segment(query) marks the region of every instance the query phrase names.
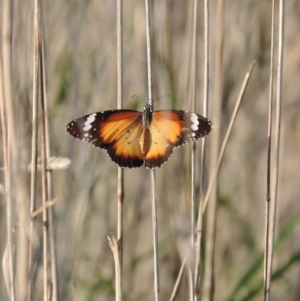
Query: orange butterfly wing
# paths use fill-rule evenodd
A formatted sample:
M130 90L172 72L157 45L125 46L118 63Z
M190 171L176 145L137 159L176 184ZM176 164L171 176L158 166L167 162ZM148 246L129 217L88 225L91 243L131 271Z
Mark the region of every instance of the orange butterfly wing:
M178 147L188 142L198 139L207 135L211 131L212 125L209 120L195 113L179 110L162 110L160 111L154 111L152 115L152 120L149 127L151 135L151 145L149 150L145 159L145 166L148 168L152 168L159 167L168 160L172 153L174 147Z
M142 130L142 113L137 111L127 110L112 110L110 111L99 112L84 116L71 122L67 126L67 131L73 136L78 139L92 143L93 145L107 150L107 152L111 159L121 167L138 167L142 165L144 157L140 149L139 140Z
M146 104L144 112L128 110L114 110L95 113L84 116L71 122L67 126L67 131L76 138L93 144L94 146L106 149L108 154L115 163L122 167L141 167L145 162L145 167L150 168L159 167L168 160L172 153L174 148L207 135L212 130L212 125L209 120L195 113L179 110L162 110L153 112L150 106Z

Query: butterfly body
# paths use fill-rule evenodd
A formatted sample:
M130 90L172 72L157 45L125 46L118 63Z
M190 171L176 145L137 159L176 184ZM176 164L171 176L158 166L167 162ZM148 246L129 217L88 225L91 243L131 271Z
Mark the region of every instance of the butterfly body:
M159 167L166 162L172 153L174 148L208 135L212 128L212 123L207 119L195 113L179 110L166 110L152 111L152 106L146 104L143 112L131 110L113 110L93 113L72 121L67 126L67 131L76 138L93 144L94 146L106 149L111 159L121 167L139 167L143 165L148 168L152 168Z
M148 126L144 126L139 140L139 146L140 144L141 151L144 156L145 157L149 150L150 149L151 141L150 131Z

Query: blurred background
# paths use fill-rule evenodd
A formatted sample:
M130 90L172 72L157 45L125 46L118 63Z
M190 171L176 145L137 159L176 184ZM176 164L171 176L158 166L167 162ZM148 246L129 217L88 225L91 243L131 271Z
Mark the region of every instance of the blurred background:
M107 242L107 234L117 234L117 165L112 162L105 151L74 139L65 130L66 124L77 117L99 111L117 108L116 1L92 1L67 0L62 1L43 1L47 93L50 121L51 156L69 157L71 161L70 169L53 172L54 195L60 200L54 206L57 244L58 272L61 300L114 300L114 265L112 253ZM251 63L255 60L256 64L233 130L220 170L215 255L215 300L261 300L263 273L262 258L264 247L266 188L268 104L271 24L271 1L267 0L224 1L224 25L220 29L216 20L216 1L210 1L210 97L213 97L215 36L218 31L223 30L223 65L221 135L222 141L245 75ZM273 272L277 273L272 285L271 300L300 300L300 184L300 91L299 87L300 69L300 2L296 0L286 1L285 26L280 165L276 230L278 241L273 262ZM154 98L161 98L154 103L156 109L177 109L192 110L191 93L191 59L193 7L192 1L178 1L166 0L152 2L153 80ZM190 145L176 150L168 162L156 171L157 185L159 239L159 252L161 268L161 301L169 298L181 265L182 244L189 244L190 156ZM144 168L125 170L124 245L124 300L153 300L153 267L150 172ZM29 164L31 148L32 82L33 74L33 2L17 1L13 6L12 92L15 120L18 137L18 152L23 164ZM124 16L123 28L124 40L124 108L141 110L148 99L144 1L128 0L123 2ZM203 30L204 14L202 1L199 5L198 73L197 90L197 113L202 114L204 41ZM39 244L35 255L36 281L34 288L35 300L40 300L42 295L41 250L42 234L40 216L37 222ZM0 249L3 254L6 233L5 202L1 197L0 221L1 225ZM186 300L188 291L186 274L181 283L177 300ZM7 297L4 283L0 280L0 296L3 301ZM196 168L196 199L199 199L199 168ZM200 167L200 140L197 144L196 166ZM23 183L25 191L29 192L29 172ZM209 154L212 132L207 138ZM257 264L259 268L251 273L251 268ZM19 221L15 220L16 233ZM275 47L278 41L275 34ZM211 172L207 170L207 178Z

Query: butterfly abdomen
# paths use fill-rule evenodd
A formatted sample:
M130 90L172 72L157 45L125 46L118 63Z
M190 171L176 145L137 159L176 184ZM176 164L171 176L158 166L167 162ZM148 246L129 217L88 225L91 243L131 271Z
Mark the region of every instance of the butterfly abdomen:
M151 136L150 131L148 126L144 126L139 140L139 143L141 151L144 156L145 157L149 150L151 145Z

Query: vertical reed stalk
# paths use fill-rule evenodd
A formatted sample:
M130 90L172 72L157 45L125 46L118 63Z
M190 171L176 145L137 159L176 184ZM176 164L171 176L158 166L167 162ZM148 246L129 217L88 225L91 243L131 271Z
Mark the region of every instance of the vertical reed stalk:
M197 49L198 21L198 0L194 0L193 5L193 27L192 50L192 58L191 62L192 66L191 72L192 84L192 111L195 112L196 110L196 105L197 71ZM195 248L195 161L196 143L192 141L191 146L191 194L190 207L191 213L190 211L191 227L191 247L194 252ZM188 267L189 271L189 300L192 301L194 300L195 294L194 296L194 258L192 258L193 261L190 261L191 265Z
M115 297L117 301L122 301L123 275L123 215L124 193L124 172L123 168L118 167L118 175L117 208L117 239L111 235L108 236L108 241L114 257L115 271L115 280L116 292ZM123 4L122 0L117 0L117 19L116 21L117 25L117 29L116 33L117 37L117 86L118 92L117 101L118 109L121 109L123 106L123 44Z
M268 238L270 222L270 212L271 190L271 158L272 136L272 108L273 96L274 60L274 46L275 24L275 0L272 1L271 26L271 38L270 61L270 68L269 91L269 96L268 113L269 111L268 120L268 139L267 162L267 172L266 185L267 189L266 194L266 212L265 235L265 246L264 269L264 297L266 301L267 295L267 285L268 263L268 256L269 252L268 247Z
M47 189L48 186L47 181L47 175L46 158L45 135L45 128L44 121L45 117L43 113L42 115L43 115L42 119L43 119L42 123L43 123L42 127L41 144L41 152L42 166L41 164L42 172L42 189L43 211L43 276L44 284L43 282L44 288L44 301L47 301L49 297L48 284L48 273L49 269L48 262L48 238L49 234L48 231L49 227L48 220L48 210L46 205L47 203L47 194L48 196ZM44 106L42 103L42 111L44 111Z
M204 196L205 174L206 148L206 137L204 137L202 141L201 153L200 162L200 180L199 203L199 207L198 214L199 216L196 231L195 257L194 287L195 295L197 299L195 300L201 300L201 295L200 291L201 287L200 285L201 281L200 276L201 249L202 228L203 222L203 206ZM203 116L207 117L208 113L209 84L209 4L208 0L205 0L204 3L204 63L204 76L203 111Z
M41 87L43 92L41 96L44 96L44 106L45 140L46 162L47 167L51 156L50 151L50 140L49 123L48 108L46 80L46 72L44 50L44 28L43 11L40 3L40 21L41 43L40 61L41 67ZM49 232L49 239L51 270L51 294L52 298L51 301L55 301L59 300L59 294L57 264L56 244L56 240L54 220L54 206L49 206L48 210ZM54 196L53 195L52 174L52 170L49 168L46 169L47 187L47 201L52 200Z
M155 300L157 301L159 300L160 284L159 261L158 242L158 235L157 212L156 186L155 171L153 168L150 172L151 174L152 196L152 214L153 236L154 260L154 286ZM152 78L152 74L151 43L151 27L150 12L149 1L145 0L146 22L146 42L147 54L148 86L149 104L153 107L153 95Z
M33 65L33 89L32 112L32 132L31 155L31 173L30 196L30 211L31 217L36 208L36 190L37 168L38 146L38 122L37 118L38 110L38 95L39 79L38 75L39 69L38 39L39 33L39 1L35 0L34 3L34 51L33 58L34 56ZM28 301L32 300L33 278L33 266L32 268L33 260L33 237L35 230L35 218L32 218L30 222L29 247L29 272L28 295Z
M12 181L12 162L15 157L15 151L13 148L12 144L15 140L14 129L14 123L13 108L11 92L11 71L12 61L11 57L12 25L12 2L8 0L4 0L2 4L3 11L2 12L2 43L0 75L1 85L1 118L2 122L3 144L4 167L5 179L6 214L7 236L5 251L3 261L3 272L10 301L15 301L15 284L14 263L12 247L13 243L12 230Z
M11 166L10 157L8 153L9 151L8 139L7 135L8 131L8 126L6 110L5 102L4 85L3 75L2 60L2 54L0 51L0 100L1 116L2 138L3 153L4 173L5 190L7 229L7 239L5 251L3 257L3 271L4 279L8 294L11 300L15 300L14 283L13 258L12 260L12 217L11 204L12 200L11 185Z
M123 273L123 215L124 193L124 169L119 167L118 168L118 191L117 195L118 201L118 230L117 235L118 247L119 275L117 275L117 269L116 272L116 301L122 301ZM118 109L121 109L123 106L123 0L118 0L117 3L117 69L118 105Z
M270 204L270 214L267 238L268 248L267 246L266 273L264 296L265 300L268 301L270 298L272 268L272 266L274 239L275 233L276 215L277 195L278 185L279 165L280 143L281 112L281 107L282 81L283 59L284 35L284 15L285 1L281 0L279 2L279 24L278 33L279 37L278 50L277 75L276 100L275 130L275 140L274 144L275 148L275 154L273 170L272 181L272 188Z
M39 30L38 40L39 60L40 83L41 93L41 112L42 118L41 141L41 157L42 187L43 214L43 263L44 297L44 301L48 300L51 293L48 288L48 275L49 271L48 260L48 251L49 229L49 223L47 203L48 193L47 165L47 161L46 154L47 156L46 145L46 130L45 101L46 101L43 87L42 83L44 82L44 74L42 62L41 58L42 54L42 43L41 30ZM41 24L39 23L39 29Z
M217 1L216 20L218 30L216 31L215 42L215 59L214 57L215 65L214 73L213 100L213 104L212 119L214 123L214 135L212 135L211 146L210 166L210 170L213 170L217 164L219 150L220 132L221 114L222 92L222 66L223 60L222 56L223 48L223 0ZM207 301L213 299L214 264L215 242L216 225L217 203L218 196L217 191L218 184L215 180L213 187L208 208L207 217L207 232L205 250L205 257L206 257L204 270L203 295L203 300Z
M159 292L160 294L160 279L159 260L158 239L158 233L157 212L157 208L156 187L156 181L155 172L152 168L151 170L151 174L152 194L152 214L153 236L154 258L154 285L155 301L159 301L160 297Z

